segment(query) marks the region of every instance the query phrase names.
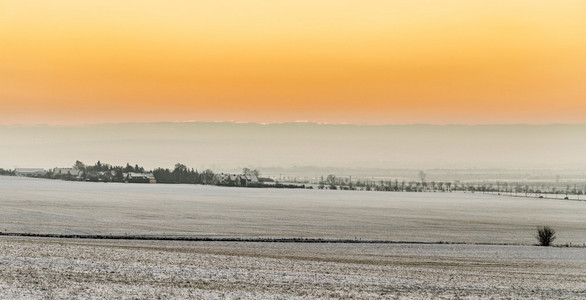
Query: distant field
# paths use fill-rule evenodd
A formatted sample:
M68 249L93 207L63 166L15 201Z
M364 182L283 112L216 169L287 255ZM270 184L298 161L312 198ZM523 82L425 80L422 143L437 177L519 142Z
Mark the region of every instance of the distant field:
M10 232L99 234L134 234L176 236L249 237L297 237L379 239L402 241L504 243L533 244L535 226L545 224L553 226L558 232L558 243L586 244L586 202L457 193L405 193L315 190L252 189L194 185L130 184L73 182L0 176L0 230Z

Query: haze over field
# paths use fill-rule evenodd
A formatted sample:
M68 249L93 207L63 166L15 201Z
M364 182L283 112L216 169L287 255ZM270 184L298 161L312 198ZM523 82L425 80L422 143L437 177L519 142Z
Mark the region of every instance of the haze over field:
M586 125L386 125L382 126L364 125L333 125L310 123L259 124L247 123L131 123L75 126L0 126L0 167L6 168L23 167L69 167L77 160L92 164L98 161L121 165L128 163L142 165L148 168L171 167L178 161L194 168L211 168L217 171L238 169L247 166L258 168L304 166L343 168L501 168L512 169L519 168L578 169L586 167Z

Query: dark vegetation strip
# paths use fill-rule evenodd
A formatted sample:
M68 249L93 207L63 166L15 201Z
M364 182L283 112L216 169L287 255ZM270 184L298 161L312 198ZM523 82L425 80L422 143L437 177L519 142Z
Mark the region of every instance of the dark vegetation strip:
M0 232L0 236L23 237L55 238L66 239L93 239L116 240L142 240L165 241L182 241L205 242L252 242L275 243L335 243L358 244L468 244L461 242L435 242L401 241L377 240L349 239L334 239L312 238L235 238L193 237L176 237L154 236L126 235L105 235L71 234L28 233L8 232Z
M54 238L59 239L85 239L108 240L133 240L156 241L176 241L199 242L246 242L269 243L306 243L311 244L326 243L349 244L406 244L429 245L477 245L510 246L531 246L527 244L513 243L494 243L472 242L457 242L439 241L435 242L423 241L397 241L385 240L363 239L307 238L245 238L229 237L223 238L217 237L157 236L135 235L102 235L80 234L59 234L37 233L0 232L0 236L17 237ZM555 247L562 247L585 248L586 244L564 244L552 245ZM537 243L532 246L539 246Z

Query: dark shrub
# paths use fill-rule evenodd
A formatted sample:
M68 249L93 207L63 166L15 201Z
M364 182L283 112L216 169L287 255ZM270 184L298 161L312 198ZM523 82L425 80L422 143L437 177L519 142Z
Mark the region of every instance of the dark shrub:
M536 238L539 242L540 247L541 246L550 246L555 239L556 239L555 234L556 233L554 229L548 226L541 226L537 228L537 233Z

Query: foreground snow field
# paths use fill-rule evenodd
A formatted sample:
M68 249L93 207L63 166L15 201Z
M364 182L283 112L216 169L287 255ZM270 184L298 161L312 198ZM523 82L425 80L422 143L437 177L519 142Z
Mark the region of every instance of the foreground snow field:
M189 242L79 240L36 238L0 237L0 299L128 298L263 299L350 298L360 299L389 298L429 299L434 298L499 298L582 299L586 297L586 251L581 248L552 248L528 246L376 244L302 244L268 243Z
M534 234L537 225L549 225L558 231L557 244L583 245L586 241L586 201L574 201L457 193L405 193L315 190L251 189L195 185L131 184L75 182L0 176L0 231L15 232L78 234L93 234L230 237L303 237L361 239L378 239L400 241L531 244L535 243Z

